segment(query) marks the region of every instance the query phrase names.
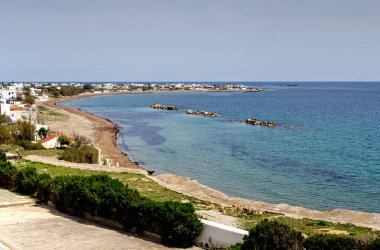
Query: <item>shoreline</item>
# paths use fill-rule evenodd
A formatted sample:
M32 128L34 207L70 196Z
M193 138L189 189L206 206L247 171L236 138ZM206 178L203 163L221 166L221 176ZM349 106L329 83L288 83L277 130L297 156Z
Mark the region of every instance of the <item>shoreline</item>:
M337 209L322 211L284 204L272 204L264 202L249 200L241 198L230 197L221 192L199 183L187 177L179 176L172 174L161 174L148 177L162 186L182 194L199 199L226 206L233 206L247 209L251 211L261 211L282 214L289 217L297 219L305 218L315 220L323 220L335 223L351 224L370 228L380 231L380 214L341 209ZM92 93L66 97L51 100L43 103L45 105L53 109L63 110L69 113L81 116L91 121L94 127L96 137L95 146L99 147L106 157L112 159L113 163L119 162L120 166L129 169L133 169L148 170L141 166L136 165L128 155L121 150L117 144L118 129L116 125L109 120L80 110L75 108L64 107L56 104L72 100L97 96L121 94L164 93L187 92L189 91L180 91L158 92L152 91L150 92L114 92L94 94Z

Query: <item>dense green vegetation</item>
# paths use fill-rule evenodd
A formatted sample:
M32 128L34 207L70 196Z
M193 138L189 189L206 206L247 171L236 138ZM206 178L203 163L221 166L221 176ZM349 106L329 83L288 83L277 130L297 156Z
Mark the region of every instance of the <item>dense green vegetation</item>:
M26 120L20 120L15 123L10 125L0 125L0 144L11 144L18 145L22 147L27 150L32 150L45 149L40 143L34 143L30 142L35 140L35 127L30 121Z
M380 241L379 237L375 238L374 236L366 237L355 237L348 235L322 234L315 234L305 238L300 232L291 228L287 225L276 220L263 219L262 221L249 231L249 235L245 236L243 243L237 245L231 248L235 250L241 249L242 250L276 250L274 249L283 250L299 250L303 249L310 250L370 250L379 249Z
M91 143L89 139L83 136L79 136L74 133L73 136L74 138L72 144L70 141L67 137L60 137L59 140L64 142L66 146L69 145L63 152L59 157L59 159L71 162L82 163L89 163L93 164L98 163L99 152L98 151L95 147L90 144Z
M171 246L186 247L193 245L195 237L198 236L202 229L202 225L194 213L194 209L191 203L165 202L160 202L141 196L139 192L130 188L118 180L112 178L105 174L101 174L86 176L60 176L52 177L47 174L39 174L35 168L29 166L19 169L9 163L10 162L0 161L0 186L10 189L13 189L23 194L34 194L43 201L52 201L58 210L79 216L82 216L86 213L94 216L98 216L117 221L123 225L126 230L134 229L138 234L147 231L159 234L162 238L163 243Z

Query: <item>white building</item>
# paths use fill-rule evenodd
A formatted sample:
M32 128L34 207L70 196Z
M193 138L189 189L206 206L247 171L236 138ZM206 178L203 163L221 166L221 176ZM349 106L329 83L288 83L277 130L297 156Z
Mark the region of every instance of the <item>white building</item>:
M0 115L5 115L9 116L10 114L10 107L11 105L6 103L6 100L5 99L1 99L0 102Z
M59 147L59 141L58 143L59 134L57 133L53 134L51 134L47 136L39 142L47 149L50 149Z

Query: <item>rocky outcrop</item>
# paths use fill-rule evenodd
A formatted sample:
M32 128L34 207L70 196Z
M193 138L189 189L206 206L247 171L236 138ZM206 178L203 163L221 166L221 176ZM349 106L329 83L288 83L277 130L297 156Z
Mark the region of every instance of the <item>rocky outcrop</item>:
M156 103L156 104L151 105L151 108L155 109L166 110L179 110L179 108L174 106L167 106Z
M205 111L191 110L187 110L186 113L192 115L197 115L209 117L220 117L221 115L219 114Z
M262 121L257 119L251 118L250 118L246 120L232 120L229 122L239 122L244 123L242 122L252 125L265 126L270 127L274 127L278 125L278 123L273 121Z
M244 121L244 122L248 124L255 125L263 126L274 127L278 125L279 124L273 121L262 121L257 119L251 118L248 119Z

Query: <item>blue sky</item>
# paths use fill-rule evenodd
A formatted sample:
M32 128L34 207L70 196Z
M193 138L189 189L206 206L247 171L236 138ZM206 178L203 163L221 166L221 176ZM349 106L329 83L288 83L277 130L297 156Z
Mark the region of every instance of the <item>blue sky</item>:
M48 0L0 0L0 80L31 81L166 81L380 81L380 1L376 0L181 0Z

